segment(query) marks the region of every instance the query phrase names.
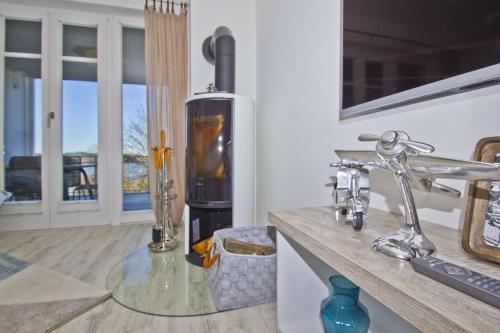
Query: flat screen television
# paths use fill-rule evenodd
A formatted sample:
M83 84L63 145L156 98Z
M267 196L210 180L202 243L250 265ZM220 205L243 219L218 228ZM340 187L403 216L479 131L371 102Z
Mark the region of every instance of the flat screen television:
M342 75L342 107L341 118L383 110L499 84L500 80L500 0L343 0Z

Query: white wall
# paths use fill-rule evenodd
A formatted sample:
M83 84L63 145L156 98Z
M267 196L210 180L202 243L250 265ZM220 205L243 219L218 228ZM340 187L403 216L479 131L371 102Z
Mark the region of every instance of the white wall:
M294 0L273 0L256 2L257 34L257 86L258 218L260 223L265 223L268 209L275 207L292 207L325 205L331 202L331 188L324 187L333 173L327 164L338 159L333 154L334 148L357 149L370 149L374 147L373 143L358 143L355 138L361 133L380 133L389 129L401 129L406 131L415 139L433 144L436 148L435 154L465 159L471 158L476 142L482 137L500 135L500 88L496 86L478 91L339 122L340 62L340 1L316 0L305 5L304 1ZM417 202L421 219L458 228L465 199L453 199L431 194L417 193ZM372 195L371 206L387 210L397 210L400 198L391 175L372 172ZM464 191L465 182L457 181L442 181Z
M214 67L207 62L202 56L201 47L205 38L212 34L217 27L223 25L229 27L232 31L236 41L236 93L246 95L255 99L256 93L256 67L255 14L255 0L191 0L191 31L190 35L191 59L191 93L205 91L208 84L214 82Z

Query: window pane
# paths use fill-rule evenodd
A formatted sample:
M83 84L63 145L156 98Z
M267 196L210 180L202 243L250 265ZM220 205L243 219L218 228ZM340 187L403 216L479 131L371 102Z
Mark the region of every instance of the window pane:
M97 74L97 64L70 62L64 61L63 66L62 105L63 133L63 200L97 200L97 195L98 126L98 97Z
M41 111L42 107L41 86L41 59L20 59L6 57L5 62L4 103L4 145L5 189L13 194L12 201L26 201L41 200L42 196L41 184L41 142L42 138L41 129Z
M123 141L123 211L147 210L151 209L148 176L148 157L146 111L146 94L144 60L144 29L123 28L123 74L122 97Z
M95 63L73 62L71 61L63 61L63 80L80 81L97 82L97 64Z
M37 54L41 54L41 38L42 26L41 22L36 22L16 20L6 19L5 24L6 29L5 42L5 51L8 52L30 53Z
M145 41L145 36L144 29L130 28L125 27L123 30L123 83L145 85L145 64L144 58L145 47L144 49Z
M93 27L84 27L68 25L63 25L63 56L83 57L92 58L97 58L97 28Z

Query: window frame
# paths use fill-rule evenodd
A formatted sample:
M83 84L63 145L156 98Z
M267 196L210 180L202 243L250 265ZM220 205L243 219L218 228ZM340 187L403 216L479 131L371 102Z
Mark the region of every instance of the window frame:
M123 56L122 51L123 43L122 28L125 27L145 29L144 17L113 16L111 23L111 33L114 37L112 42L113 58L119 61L114 61L110 67L111 71L111 78L110 82L119 83L110 86L110 111L111 109L109 123L118 125L110 128L110 147L114 147L109 155L111 169L115 171L111 175L110 179L111 183L111 202L112 220L119 224L126 223L133 223L141 221L154 221L154 215L152 210L128 211L123 211L123 187L122 183L123 175L123 142L122 138L123 130L122 103L122 89L123 79L122 66Z

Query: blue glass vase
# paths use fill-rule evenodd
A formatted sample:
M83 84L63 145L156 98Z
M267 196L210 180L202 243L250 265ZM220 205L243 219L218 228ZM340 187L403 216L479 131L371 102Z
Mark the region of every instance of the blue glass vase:
M343 276L339 275L331 276L329 280L332 290L332 296L321 310L321 317L325 333L367 333L370 321L367 315L363 310L358 303L359 293L359 287Z

